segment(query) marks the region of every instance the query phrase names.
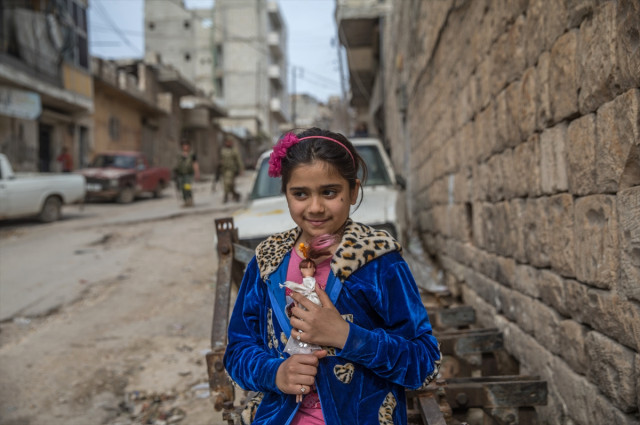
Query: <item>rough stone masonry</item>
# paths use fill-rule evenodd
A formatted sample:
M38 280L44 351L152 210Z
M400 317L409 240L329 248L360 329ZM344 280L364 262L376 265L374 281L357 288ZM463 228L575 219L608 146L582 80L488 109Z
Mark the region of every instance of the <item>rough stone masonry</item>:
M510 352L521 362L522 373L538 375L549 382L549 404L537 410L540 419L547 424L639 424L640 392L640 0L450 0L393 2L382 28L381 74L384 79L385 128L393 148L394 162L404 164L409 173L412 224L428 250L442 266L449 288L478 310L482 325L501 328Z

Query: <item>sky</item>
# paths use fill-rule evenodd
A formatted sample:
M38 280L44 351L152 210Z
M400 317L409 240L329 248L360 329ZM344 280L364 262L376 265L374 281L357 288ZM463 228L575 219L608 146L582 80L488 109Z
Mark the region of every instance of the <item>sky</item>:
M334 16L335 0L277 0L288 30L289 76L289 92L292 92L292 70L296 69L295 92L309 94L321 101L327 101L329 96L341 94L339 63L336 44L337 34ZM89 31L89 47L91 55L109 59L142 58L144 53L144 0L90 0L88 9ZM185 5L188 9L212 7L213 0L185 0Z

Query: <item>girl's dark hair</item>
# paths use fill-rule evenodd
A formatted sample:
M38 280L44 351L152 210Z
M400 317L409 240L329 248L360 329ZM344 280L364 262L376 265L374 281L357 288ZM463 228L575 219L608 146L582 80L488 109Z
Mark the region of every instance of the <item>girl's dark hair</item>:
M304 140L288 148L286 155L282 160L282 192L285 192L293 170L300 165L307 165L317 161L324 161L333 166L336 171L347 181L351 190L355 187L359 170L362 170L361 183L361 191L367 176L367 166L352 144L344 135L315 127L313 127L296 134L299 139L306 137L321 136L333 139L341 143L337 143L321 138Z
M314 261L310 259L304 259L300 261L299 267L300 269L312 267L315 268L317 267Z

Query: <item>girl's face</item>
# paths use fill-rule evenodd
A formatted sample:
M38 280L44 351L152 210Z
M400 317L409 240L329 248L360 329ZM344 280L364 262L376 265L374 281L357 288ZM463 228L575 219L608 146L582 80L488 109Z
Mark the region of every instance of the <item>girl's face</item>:
M301 165L293 169L285 193L292 219L302 230L301 241L308 242L316 235L337 233L349 216L350 206L356 203L360 183L358 179L354 188L350 190L348 182L337 172L333 166L323 161L316 161L310 164Z

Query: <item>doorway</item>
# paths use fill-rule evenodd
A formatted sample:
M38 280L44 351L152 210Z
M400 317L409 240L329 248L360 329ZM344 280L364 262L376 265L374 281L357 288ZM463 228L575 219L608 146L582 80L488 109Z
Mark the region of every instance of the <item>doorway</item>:
M44 124L39 124L39 136L38 159L38 168L40 172L51 172L52 152L52 140L53 126Z

